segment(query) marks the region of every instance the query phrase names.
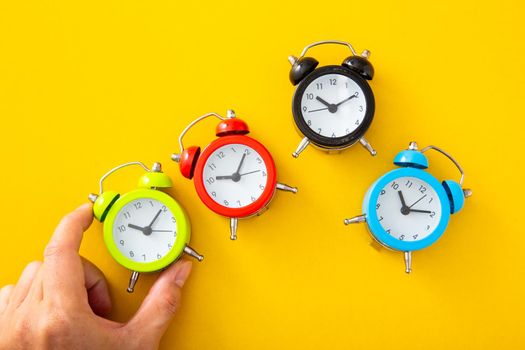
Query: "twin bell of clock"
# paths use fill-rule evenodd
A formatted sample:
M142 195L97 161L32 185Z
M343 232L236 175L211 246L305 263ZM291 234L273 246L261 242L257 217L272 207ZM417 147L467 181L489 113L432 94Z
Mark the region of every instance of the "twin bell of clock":
M297 188L277 182L277 173L274 161L269 151L258 141L247 136L249 129L248 125L242 120L236 117L233 110L228 110L226 118L216 113L209 113L199 117L189 124L182 132L179 138L180 153L172 154L172 160L178 162L181 174L188 179L193 179L196 191L203 203L211 210L220 215L230 218L230 239L237 240L237 228L239 219L261 214L267 208L277 189L288 192L297 193ZM190 129L201 121L211 117L216 118L220 120L215 130L215 134L218 138L213 141L201 152L201 148L197 146L184 147L183 138Z
M319 41L306 46L299 57L290 56L289 61L292 65L289 76L291 82L296 88L293 98L292 109L294 121L298 131L303 137L293 156L295 158L311 144L320 149L331 152L346 149L359 141L373 156L377 153L364 136L371 124L374 116L375 106L374 95L367 81L373 79L374 69L369 60L370 52L366 49L358 56L351 44L341 41ZM342 65L331 65L318 67L319 62L314 57L305 57L306 52L313 47L327 44L343 45L350 49L352 55L343 60Z
M132 271L127 291L132 293L140 273L156 272L165 268L177 260L184 253L200 261L204 258L188 245L190 240L191 228L189 219L181 205L161 189L172 187L172 180L162 172L160 163L154 163L151 169L141 162L130 162L115 167L102 176L99 182L99 194L90 194L89 199L93 204L93 213L95 218L104 224L103 229L104 242L112 257L121 265ZM104 191L103 183L109 176L123 168L131 166L139 166L146 170L145 174L141 176L138 182L138 188L122 195L115 191Z

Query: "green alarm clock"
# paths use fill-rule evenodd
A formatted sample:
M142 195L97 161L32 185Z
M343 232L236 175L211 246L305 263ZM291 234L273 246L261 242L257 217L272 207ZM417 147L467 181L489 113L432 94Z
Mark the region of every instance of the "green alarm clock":
M202 262L203 257L188 245L190 240L191 232L190 221L183 208L175 199L159 189L172 187L172 180L162 172L160 163L154 163L151 170L141 162L129 162L113 168L100 178L100 194L90 194L89 198L93 203L93 209L94 217L104 224L103 231L104 242L110 254L119 264L132 271L127 291L132 293L140 273L147 273L159 271L164 269L177 260L185 253ZM139 178L138 188L122 195L115 191L103 191L103 183L110 175L123 168L134 165L139 166L147 171Z

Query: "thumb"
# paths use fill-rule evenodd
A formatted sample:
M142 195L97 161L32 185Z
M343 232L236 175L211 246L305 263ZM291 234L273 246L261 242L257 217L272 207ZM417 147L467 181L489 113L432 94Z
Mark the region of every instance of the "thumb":
M172 318L179 308L181 300L181 292L182 288L190 274L192 266L191 262L184 260L180 260L166 270L162 272L158 279L150 290L136 314L128 323L126 327L134 334L139 334L151 341L159 341L169 325Z

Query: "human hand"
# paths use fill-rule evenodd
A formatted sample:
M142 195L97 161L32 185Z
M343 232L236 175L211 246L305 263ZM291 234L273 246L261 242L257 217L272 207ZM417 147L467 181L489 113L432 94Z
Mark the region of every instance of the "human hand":
M156 349L173 316L180 306L181 290L191 271L191 262L181 260L162 272L134 316L125 324L112 321L103 317L110 312L111 304L106 281L101 271L94 265L80 256L78 252L84 232L92 222L92 205L85 204L63 218L45 249L43 262L36 261L27 265L16 285L8 285L0 289L0 349Z

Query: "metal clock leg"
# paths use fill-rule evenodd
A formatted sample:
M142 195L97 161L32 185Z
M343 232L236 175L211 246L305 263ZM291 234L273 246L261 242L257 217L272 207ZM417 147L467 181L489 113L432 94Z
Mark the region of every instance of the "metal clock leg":
M310 141L307 137L304 137L299 144L296 150L292 155L295 158L297 158L302 151L309 145Z
M237 239L237 235L238 219L236 218L231 218L230 221L230 230L231 234L230 238L231 240L235 240Z
M198 260L198 261L202 261L204 257L197 252L192 248L189 246L185 246L184 250L184 254L185 253L190 256Z
M139 277L139 272L133 271L132 272L127 290L128 293L133 293L134 289L135 286Z
M345 225L346 225L358 223L366 222L366 216L365 214L361 214L363 215L356 216L352 218L343 220Z
M405 252L404 253L405 267L405 271L406 273L410 273L411 271L412 260L411 251L407 251Z
M277 183L276 188L280 190L289 192L296 193L298 192L298 189L295 187L290 186L285 184Z
M363 137L362 136L359 140L362 146L368 150L372 156L375 156L377 153L373 148L369 142Z

